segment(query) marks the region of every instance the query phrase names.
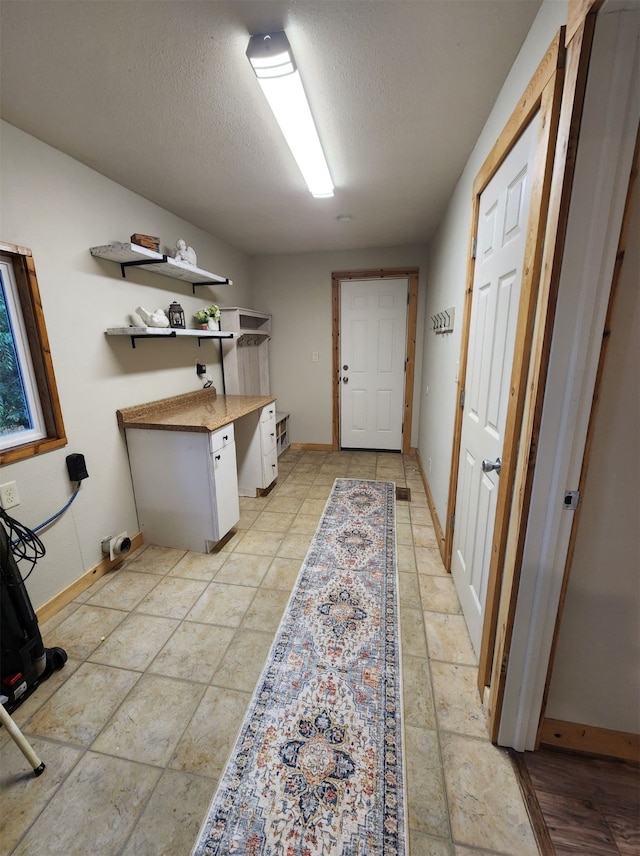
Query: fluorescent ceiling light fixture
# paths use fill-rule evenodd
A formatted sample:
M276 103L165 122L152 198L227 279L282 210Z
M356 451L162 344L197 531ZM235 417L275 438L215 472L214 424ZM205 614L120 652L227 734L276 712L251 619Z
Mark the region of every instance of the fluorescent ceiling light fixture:
M252 36L247 49L247 55L269 104L313 197L333 197L334 187L291 48L284 30L268 34Z

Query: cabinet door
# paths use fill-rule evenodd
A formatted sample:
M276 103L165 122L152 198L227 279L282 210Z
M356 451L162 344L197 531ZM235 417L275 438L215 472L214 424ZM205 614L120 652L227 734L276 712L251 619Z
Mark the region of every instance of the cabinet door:
M209 439L206 433L155 430L150 429L127 429L126 433L133 486L140 529L146 543L206 553L209 543L218 540L214 510L214 485L209 466Z
M238 484L236 464L236 447L234 441L211 453L211 466L214 485L214 517L217 530L217 540L221 539L238 523L240 515L238 492Z

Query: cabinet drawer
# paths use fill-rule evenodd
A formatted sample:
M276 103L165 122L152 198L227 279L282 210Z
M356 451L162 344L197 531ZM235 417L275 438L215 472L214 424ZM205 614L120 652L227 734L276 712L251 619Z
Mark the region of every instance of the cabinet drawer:
M262 408L260 417L260 421L263 422L267 421L273 418L275 421L276 407L276 403L275 401L270 404Z
M211 452L217 451L234 442L234 426L232 422L222 428L210 433L209 446Z
M276 444L276 427L275 416L267 421L262 421L260 424L261 443L262 455L266 454L272 451Z
M263 483L264 488L268 487L278 475L278 463L277 450L274 445L273 449L262 457Z

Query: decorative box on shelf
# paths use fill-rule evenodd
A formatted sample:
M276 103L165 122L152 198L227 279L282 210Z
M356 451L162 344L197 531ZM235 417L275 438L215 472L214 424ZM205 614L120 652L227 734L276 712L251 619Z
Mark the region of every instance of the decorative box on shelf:
M159 237L135 233L130 238L132 244L135 244L146 248L159 253L160 239Z

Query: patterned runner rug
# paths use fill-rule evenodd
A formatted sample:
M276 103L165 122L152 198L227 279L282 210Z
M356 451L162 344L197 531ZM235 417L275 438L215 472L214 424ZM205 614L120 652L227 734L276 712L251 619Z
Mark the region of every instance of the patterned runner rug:
M395 537L395 487L389 482L336 479L243 724L193 853L252 856L404 856L406 831L402 742L400 658Z

